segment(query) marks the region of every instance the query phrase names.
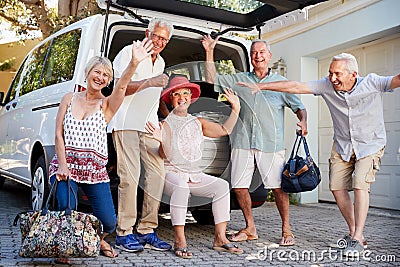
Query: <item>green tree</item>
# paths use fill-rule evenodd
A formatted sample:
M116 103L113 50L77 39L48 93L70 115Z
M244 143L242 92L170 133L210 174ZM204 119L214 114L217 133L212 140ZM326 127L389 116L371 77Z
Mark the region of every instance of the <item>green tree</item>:
M58 11L55 9L48 8L44 0L0 0L0 17L11 24L11 30L13 30L19 35L26 35L30 31L37 30L41 31L44 38L50 35L54 32L76 21L94 14L100 13L100 10L97 6L96 0L58 0Z
M180 0L183 1L193 3L206 6L214 7L220 9L226 10L239 13L248 13L259 7L263 4L262 1L237 0Z
M0 18L12 24L11 29L21 36L26 35L29 31L40 30L44 38L50 35L54 32L74 22L91 15L103 12L98 8L96 0L57 0L58 8L54 9L48 8L45 0L0 0ZM184 1L231 11L243 13L247 13L262 5L262 1L234 0L180 0Z

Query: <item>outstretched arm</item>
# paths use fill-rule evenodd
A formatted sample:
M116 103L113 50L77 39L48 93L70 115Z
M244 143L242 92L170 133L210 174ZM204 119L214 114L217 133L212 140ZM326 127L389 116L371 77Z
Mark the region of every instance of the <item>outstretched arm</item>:
M281 92L285 92L293 94L311 94L313 93L310 87L305 83L294 81L277 81L277 82L255 83L251 83L239 82L237 83L238 85L243 87L247 87L251 90L252 94L254 94L262 90L269 90Z
M199 117L199 121L201 122L202 126L203 133L205 136L214 138L223 136L227 135L231 133L237 121L240 110L240 102L238 97L234 91L230 89L224 89L225 94L224 95L230 103L232 107L232 110L230 115L223 125L213 122L207 120Z
M140 62L153 53L153 45L151 40L145 37L138 47L135 42L132 47L132 56L128 65L122 74L120 79L118 79L111 95L105 99L104 108L105 106L105 115L107 122L109 122L122 103L125 96L126 90L131 78Z
M397 74L399 75L394 76L391 82L390 89L399 88L400 86L400 74Z
M203 36L203 37L201 41L206 53L206 62L205 66L206 76L206 81L213 84L215 79L216 73L216 68L214 62L214 50L215 46L218 42L219 36L214 39L209 35Z

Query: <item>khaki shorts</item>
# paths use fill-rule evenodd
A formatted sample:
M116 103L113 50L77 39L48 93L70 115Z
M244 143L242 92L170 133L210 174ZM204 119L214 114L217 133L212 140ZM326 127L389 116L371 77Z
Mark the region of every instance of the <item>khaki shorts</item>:
M265 188L272 189L281 187L281 176L285 163L285 150L270 153L264 152L254 149L249 150L245 149L232 149L231 157L232 163L231 182L232 188L250 188L255 168L255 162L262 178L263 182Z
M366 190L370 191L370 185L375 181L375 177L377 172L380 168L380 163L382 155L383 156L385 147L376 153L363 158L357 160L355 156L354 150L349 162L342 160L341 155L337 152L335 142L332 148L331 156L329 160L329 186L331 191L338 190L350 190L357 189Z

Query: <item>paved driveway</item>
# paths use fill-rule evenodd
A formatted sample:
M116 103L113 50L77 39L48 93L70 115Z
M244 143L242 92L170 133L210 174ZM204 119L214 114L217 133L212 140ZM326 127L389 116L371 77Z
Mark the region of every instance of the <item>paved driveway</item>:
M246 253L237 255L212 251L213 227L195 224L188 224L186 230L189 246L194 255L193 259L187 260L178 258L171 252L160 252L148 250L137 254L133 253L121 252L118 258L110 259L102 256L92 259L72 259L72 266L224 266L266 266L270 265L293 266L340 266L345 265L360 266L400 266L400 212L375 209L371 209L368 216L365 234L369 244L368 251L363 258L350 260L343 257L337 251L329 248L329 243L336 242L346 231L345 224L335 204L324 203L294 206L290 206L293 232L296 237L296 245L288 248L276 247L280 234L280 221L278 212L273 203L267 203L263 207L253 210L260 238L256 241L239 243ZM29 189L7 180L0 192L0 266L52 266L55 262L51 259L25 259L18 256L18 252L20 244L20 229L11 225L17 212L28 210ZM169 220L160 218L158 233L161 238L172 243L173 233ZM239 230L243 225L243 219L240 211L232 211L229 230ZM109 241L114 244L114 238L110 237Z

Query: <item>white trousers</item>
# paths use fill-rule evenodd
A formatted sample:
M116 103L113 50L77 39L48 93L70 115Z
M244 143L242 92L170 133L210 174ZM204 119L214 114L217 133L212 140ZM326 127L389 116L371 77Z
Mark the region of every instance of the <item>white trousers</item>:
M187 182L175 172L167 172L164 187L164 193L170 196L170 209L172 225L185 225L186 214L187 212L188 202L190 195L212 198L212 210L215 224L218 224L222 222L226 222L230 220L230 195L228 182L220 178L202 173L196 175L196 178L201 178L201 181L197 183Z

